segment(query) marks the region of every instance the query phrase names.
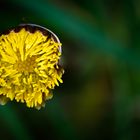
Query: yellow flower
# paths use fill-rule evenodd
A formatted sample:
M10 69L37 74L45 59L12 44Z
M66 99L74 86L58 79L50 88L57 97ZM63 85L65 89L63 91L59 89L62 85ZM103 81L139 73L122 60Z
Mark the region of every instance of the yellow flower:
M8 100L15 100L18 102L26 103L27 107L34 107L38 109L45 105L45 101L53 97L51 91L57 85L63 82L61 78L64 71L59 64L61 53L61 44L59 40L56 35L49 30L43 27L37 25L31 24L23 24L11 30L7 33L0 36L0 104L5 104Z

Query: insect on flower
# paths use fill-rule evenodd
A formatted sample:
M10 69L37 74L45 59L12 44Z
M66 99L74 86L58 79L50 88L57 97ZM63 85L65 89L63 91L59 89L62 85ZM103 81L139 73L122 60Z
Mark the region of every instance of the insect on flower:
M64 72L63 68L60 66L61 48L61 44L57 36L51 31L41 26L33 24L22 24L17 27L8 31L8 33L2 34L0 37L0 104L5 104L9 100L15 100L18 102L26 103L27 107L34 107L38 109L45 105L45 101L52 98L51 90L57 85L58 87L60 83L64 82L61 79Z

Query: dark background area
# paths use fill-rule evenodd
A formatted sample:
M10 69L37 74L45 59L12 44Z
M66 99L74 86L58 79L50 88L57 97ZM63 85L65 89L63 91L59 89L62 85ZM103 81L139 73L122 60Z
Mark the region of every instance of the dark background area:
M41 139L50 140L119 140L140 140L140 55L140 0L66 0L68 1L60 0L0 0L0 32L13 28L22 23L34 23L45 27L53 31L59 38L62 43L63 54L62 58L62 62L65 72L63 79L64 83L54 89L54 96L52 100L47 101L46 107L39 110L27 108L24 104L14 102L10 102L4 106L0 106L0 140L37 140Z

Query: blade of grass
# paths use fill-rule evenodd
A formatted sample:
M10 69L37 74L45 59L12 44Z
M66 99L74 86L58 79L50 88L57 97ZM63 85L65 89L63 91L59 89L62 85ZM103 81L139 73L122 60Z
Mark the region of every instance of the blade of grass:
M136 12L135 2L136 4L137 2L133 0L123 0L122 3L123 9L122 13L124 14L122 14L126 24L125 24L129 32L128 31L130 38L131 39L127 42L129 42L129 46L139 51L140 42L139 38L140 34L140 26L139 26L140 24L139 17Z
M115 128L116 139L119 140L132 140L132 130L131 126L132 120L132 115L131 113L133 98L131 94L131 89L129 76L128 71L126 64L122 63L117 67L117 68L113 70L112 76L114 80L113 81L114 96L115 102L114 101L115 119L116 123Z
M79 140L79 139L81 140L81 137L80 136L76 134L76 131L72 123L68 118L67 114L66 113L63 109L63 107L61 107L59 100L58 96L57 98L56 96L53 100L55 101L49 103L47 106L46 111L47 109L46 113L47 111L47 116L49 116L50 122L51 120L53 126L56 130L56 134L57 133L59 138L57 139L61 138L59 139L70 140Z
M95 51L95 47L96 48L100 51L107 54L113 55L118 59L127 61L128 63L134 67L140 67L140 63L139 62L140 58L138 54L132 49L129 49L125 47L124 48L124 44L120 44L119 42L111 40L111 39L106 36L102 35L104 34L100 32L96 29L97 28L92 26L83 19L79 19L77 16L73 15L72 16L70 12L63 10L57 6L50 4L49 2L45 3L43 1L39 0L34 1L34 0L27 1L21 0L22 1L15 0L11 1L19 5L25 7L30 11L35 12L33 13L37 16L35 17L41 17L44 19L46 19L46 21L55 24L57 27L58 28L73 40L77 40L82 42L84 40L85 43L86 41L86 45L82 45L83 46L88 48L86 49L92 49L90 50Z
M21 140L31 140L31 139L27 131L26 127L22 122L18 116L18 115L14 110L13 108L7 105L5 106L0 106L0 112L1 120L2 118L5 122L5 123L8 127L14 136L14 139Z

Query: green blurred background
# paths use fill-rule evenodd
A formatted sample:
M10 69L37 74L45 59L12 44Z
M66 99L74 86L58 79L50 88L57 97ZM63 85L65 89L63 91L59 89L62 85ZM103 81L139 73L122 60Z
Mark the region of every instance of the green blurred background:
M39 110L27 108L24 104L14 102L10 102L4 106L0 106L0 140L37 140L41 139L48 140L127 140L140 140L140 1L138 0L66 0L0 0L0 33L7 29L12 28L22 23L34 23L45 27L57 34L63 45L63 51L62 64L65 69L65 73L63 77L64 83L54 89L54 98L46 103L46 107Z

